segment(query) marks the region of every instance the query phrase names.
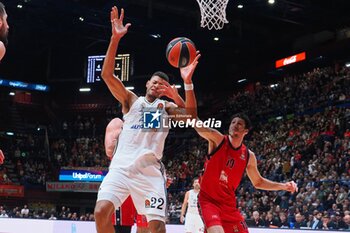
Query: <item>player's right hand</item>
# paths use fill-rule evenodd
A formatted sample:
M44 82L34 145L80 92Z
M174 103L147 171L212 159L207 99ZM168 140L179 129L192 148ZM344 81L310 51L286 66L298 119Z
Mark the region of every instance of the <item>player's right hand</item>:
M286 191L288 191L292 193L297 192L298 190L297 184L293 181L292 181L285 183L286 187Z
M185 218L183 217L185 216L180 216L180 222L183 223L184 223Z
M116 39L118 40L124 36L127 33L128 29L131 25L130 23L126 24L125 26L123 25L124 13L124 9L121 9L120 18L119 15L118 9L115 5L114 7L112 7L110 14L110 18L112 26L112 39Z
M0 151L0 164L4 164L3 163L5 159L5 157L1 149Z
M196 57L193 62L189 65L185 67L180 68L180 73L182 78L185 84L186 83L192 83L192 76L196 67L198 63L198 59L199 59L201 55L199 51L197 51L197 53Z
M160 83L161 84L157 89L158 94L159 92L159 97L163 97L164 96L169 98L173 100L178 96L178 91L175 85L170 85L167 81L163 80L161 80Z

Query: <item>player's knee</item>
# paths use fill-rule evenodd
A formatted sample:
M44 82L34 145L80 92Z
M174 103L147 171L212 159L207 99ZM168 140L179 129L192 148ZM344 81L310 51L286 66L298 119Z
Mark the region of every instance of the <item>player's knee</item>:
M96 204L94 212L94 215L97 223L103 224L105 222L110 221L114 208L113 204L111 202L107 201L98 201Z
M164 233L166 232L165 223L161 221L159 221L153 220L155 221L150 221L149 224L149 229L151 233Z

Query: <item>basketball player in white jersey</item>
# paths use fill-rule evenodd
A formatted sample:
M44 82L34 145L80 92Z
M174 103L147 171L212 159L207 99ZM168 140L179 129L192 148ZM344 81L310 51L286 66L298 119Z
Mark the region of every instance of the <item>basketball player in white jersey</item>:
M7 38L8 34L9 26L7 22L7 15L4 4L1 1L0 4L0 62L4 56L6 52L6 46L8 41Z
M198 63L199 54L192 64L186 67L180 69L181 76L185 84L185 109L177 108L176 104L158 99L163 93L164 86L168 86L168 83L164 81L168 77L162 72L156 72L146 84L146 95L143 97L138 97L132 92L126 89L122 82L114 74L115 58L120 39L126 34L130 24L123 25L124 12L122 8L120 16L117 8L113 7L111 13L112 35L103 66L102 73L102 77L113 95L122 105L123 119L124 117L123 129L119 136L117 148L113 156L109 170L100 187L96 204L95 209L96 228L98 233L111 233L115 231L110 220L111 216L115 209L119 207L130 194L138 213L146 216L151 233L165 233L165 227L166 193L165 186L164 166L160 161L162 157L165 139L168 133L169 128L155 129L142 129L144 113L152 114L151 122L162 117L166 118L170 115L175 116L181 115L192 116L196 116L195 108L196 104L193 90L192 77L194 71Z
M204 231L204 225L199 213L198 208L198 196L200 189L200 185L199 180L200 179L196 178L193 181L193 189L190 190L186 192L182 206L181 211L180 221L181 223L185 222L185 232L188 233L203 233ZM185 217L185 213L186 212L186 219ZM187 213L186 211L186 207L187 209Z

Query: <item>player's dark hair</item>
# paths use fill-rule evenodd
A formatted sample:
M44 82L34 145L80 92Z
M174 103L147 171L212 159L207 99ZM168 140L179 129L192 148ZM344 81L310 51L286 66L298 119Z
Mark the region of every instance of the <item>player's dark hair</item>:
M156 76L158 76L168 82L169 82L169 78L167 74L161 71L158 71L154 73L151 77Z
M5 14L5 7L3 3L1 1L0 4L0 17L2 18Z
M199 177L197 176L192 179L192 184L195 180L199 180Z
M235 118L237 117L243 119L245 123L245 128L249 130L252 128L252 124L249 118L246 114L242 113L236 113L238 114L234 114L231 118L231 121Z

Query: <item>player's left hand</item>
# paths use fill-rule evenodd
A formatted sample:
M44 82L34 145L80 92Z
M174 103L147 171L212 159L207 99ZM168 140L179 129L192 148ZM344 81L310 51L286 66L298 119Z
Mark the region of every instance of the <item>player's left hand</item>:
M0 151L0 165L3 164L3 163L5 159L5 157L1 149Z
M192 83L192 76L196 67L198 63L198 59L199 59L201 55L199 51L197 51L197 55L193 62L189 65L185 67L180 68L180 72L181 76L185 83L189 84Z
M163 80L161 82L162 85L161 86L157 88L157 92L161 95L158 96L161 97L165 96L173 100L178 96L178 91L175 85L170 85L167 81Z
M286 189L284 190L291 192L291 193L298 192L298 188L296 183L294 181L290 181L290 182L285 183Z

